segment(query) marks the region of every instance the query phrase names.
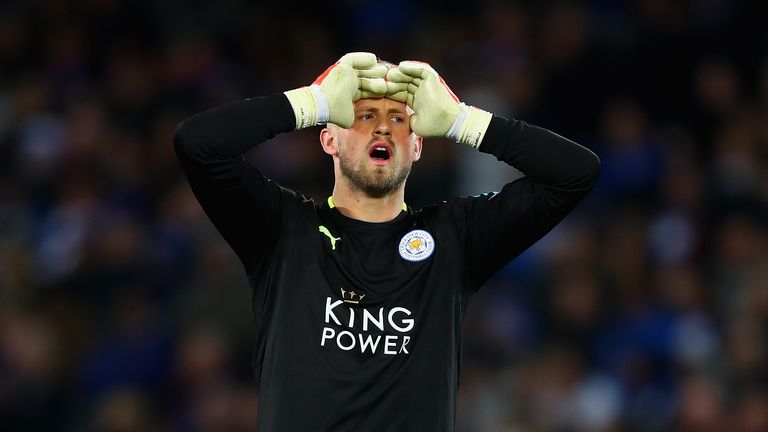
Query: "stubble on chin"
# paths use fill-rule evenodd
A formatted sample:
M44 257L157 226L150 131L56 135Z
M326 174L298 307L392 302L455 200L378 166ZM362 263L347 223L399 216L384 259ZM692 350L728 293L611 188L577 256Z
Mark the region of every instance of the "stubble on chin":
M373 198L382 198L392 193L401 187L407 178L410 172L410 167L396 167L389 169L382 167L376 167L372 170L366 170L364 164L368 161L362 160L356 167L346 158L343 152L339 152L339 157L341 173L348 181L351 187L364 193Z

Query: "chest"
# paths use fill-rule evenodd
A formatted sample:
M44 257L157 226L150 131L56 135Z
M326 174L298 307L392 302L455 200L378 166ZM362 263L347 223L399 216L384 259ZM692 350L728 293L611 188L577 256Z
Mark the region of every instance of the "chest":
M294 227L293 232L282 236L283 242L270 282L273 301L274 323L291 323L290 327L282 326L279 331L291 335L275 343L297 355L330 355L335 358L354 352L357 358L376 356L407 358L419 345L424 351L421 340L429 340L432 347L438 339L444 345L450 345L456 336L455 331L461 319L464 303L462 299L463 271L461 251L450 232L433 223L405 223L380 229L353 229L324 219L314 224ZM305 351L309 345L316 351Z

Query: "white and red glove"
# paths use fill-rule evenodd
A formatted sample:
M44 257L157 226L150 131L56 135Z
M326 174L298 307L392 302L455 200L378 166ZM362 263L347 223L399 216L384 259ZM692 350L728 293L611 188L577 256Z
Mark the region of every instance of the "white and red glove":
M422 137L446 137L477 148L481 143L492 117L492 113L462 103L433 68L427 63L416 61L403 61L397 67L389 69L386 76L387 80L386 97L406 103L415 112L410 117L410 126L413 132Z
M296 130L328 123L333 123L344 128L350 128L354 121L354 102L362 98L384 97L386 90L385 78L387 71L386 65L378 63L377 57L373 53L361 52L355 52L346 54L319 76L311 85L284 92L293 108L296 120Z

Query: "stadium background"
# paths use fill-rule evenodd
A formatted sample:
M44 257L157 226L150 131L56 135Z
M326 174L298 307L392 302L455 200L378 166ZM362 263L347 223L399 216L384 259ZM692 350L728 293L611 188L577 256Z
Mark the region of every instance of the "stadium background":
M0 429L7 431L252 431L258 404L250 366L252 333L248 289L240 264L199 209L175 161L170 139L175 125L187 115L238 98L276 93L308 83L346 51L367 50L389 60L420 59L432 63L461 98L502 115L518 117L558 132L596 151L604 163L598 187L561 226L501 272L477 296L465 323L463 376L457 431L768 431L768 243L766 217L768 206L768 10L764 2L635 0L574 2L408 1L257 5L243 1L32 0L4 2L0 9ZM412 205L495 189L517 174L499 163L439 140L429 140L408 184L407 202ZM331 190L331 163L322 153L314 130L282 135L250 155L266 173L283 183L322 200Z

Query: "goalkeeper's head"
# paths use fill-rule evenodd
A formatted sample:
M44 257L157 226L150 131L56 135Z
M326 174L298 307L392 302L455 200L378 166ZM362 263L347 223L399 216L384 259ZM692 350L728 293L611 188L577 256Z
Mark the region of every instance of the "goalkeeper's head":
M331 123L320 132L320 140L324 151L333 157L336 182L363 192L371 197L379 198L387 196L404 187L413 163L421 158L422 138L415 135L410 128L409 121L413 111L403 102L386 97L370 98L358 99L354 104L355 122L347 129ZM396 67L392 63L380 60L379 63L391 68Z

